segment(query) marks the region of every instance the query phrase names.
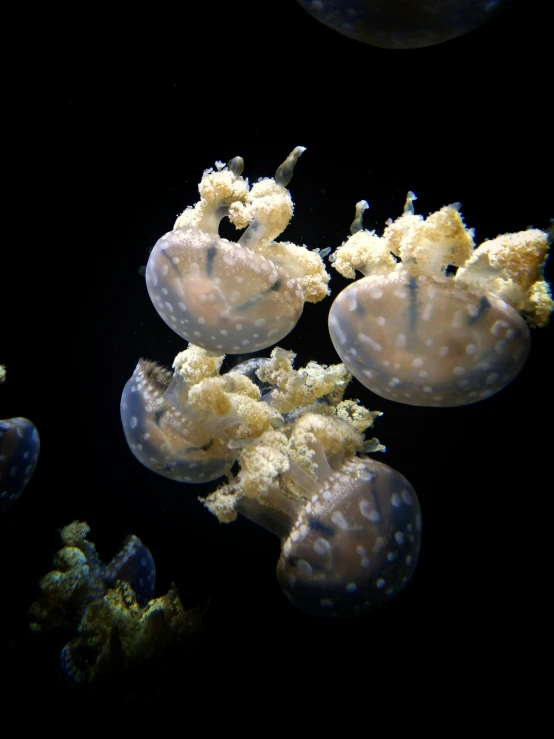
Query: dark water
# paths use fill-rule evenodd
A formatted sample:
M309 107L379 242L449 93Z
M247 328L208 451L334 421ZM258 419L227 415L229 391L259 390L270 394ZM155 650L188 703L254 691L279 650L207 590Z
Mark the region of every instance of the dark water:
M141 274L151 248L186 205L195 203L202 169L241 154L250 181L271 174L295 145L307 146L290 187L297 210L283 238L321 248L338 246L347 236L357 200L369 200L364 226L378 229L401 212L408 189L415 191L420 214L459 200L478 241L531 226L547 228L552 212L551 152L545 22L524 4L485 27L446 44L414 51L388 51L360 45L317 24L292 0L279 11L224 9L215 18L208 8L171 16L154 10L125 24L113 17L75 17L65 33L54 16L36 20L25 46L30 63L25 70L14 61L8 85L7 192L1 262L2 325L0 361L8 366L8 382L0 390L0 417L32 418L41 435L40 459L30 484L17 503L0 517L0 549L3 573L0 601L0 653L12 689L39 697L94 701L116 690L112 681L76 692L59 676L59 653L68 636L28 633L26 613L59 545L57 530L76 519L87 521L101 556L109 561L126 535L135 534L147 545L156 562L158 595L175 582L185 606L205 607L204 631L193 655L172 654L117 680L117 694L123 703L185 694L199 701L213 682L234 685L237 666L271 683L300 662L310 675L340 657L343 675L361 665L371 686L402 660L415 665L446 650L450 666L478 655L481 663L498 669L506 654L498 624L519 638L543 598L549 523L545 515L550 475L548 426L552 402L552 327L533 332L531 355L522 372L506 390L482 403L457 409L404 407L378 398L354 381L347 394L384 413L374 432L389 449L382 459L409 479L421 500L424 530L420 564L407 590L380 611L349 622L317 620L296 610L282 595L275 577L279 540L244 519L223 527L196 500L217 486L183 486L148 472L128 452L119 417L119 394L141 356L169 365L184 343L156 316ZM328 364L338 361L327 331L328 301L306 307L297 327L280 345L297 353L297 368L312 359ZM348 283L333 273L333 296Z

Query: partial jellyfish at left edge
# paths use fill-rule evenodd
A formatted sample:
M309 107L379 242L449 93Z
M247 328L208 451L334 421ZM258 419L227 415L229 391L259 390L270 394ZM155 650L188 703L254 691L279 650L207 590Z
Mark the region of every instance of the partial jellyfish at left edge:
M40 448L40 440L38 432L34 424L26 418L20 417L15 417L8 419L0 419L0 513L5 511L16 502L29 483L37 464ZM0 365L0 385L4 382L6 375L5 367Z

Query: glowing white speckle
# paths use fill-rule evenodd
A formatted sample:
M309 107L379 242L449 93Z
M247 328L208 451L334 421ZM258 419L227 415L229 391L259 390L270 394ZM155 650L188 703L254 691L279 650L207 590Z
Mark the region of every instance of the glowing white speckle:
M349 527L345 517L340 511L336 511L332 514L331 519L332 521L343 530L348 530Z
M382 346L377 342L367 335L362 333L358 333L357 337L360 343L370 345L376 352L380 352L382 350Z
M405 348L407 341L406 335L401 333L399 334L398 334L395 340L395 345L398 349L402 349Z
M312 575L312 568L310 564L305 560L300 560L298 561L297 566L299 570L303 575L308 576Z
M313 549L316 554L323 555L327 554L331 550L331 546L328 541L322 538L318 538L313 545Z

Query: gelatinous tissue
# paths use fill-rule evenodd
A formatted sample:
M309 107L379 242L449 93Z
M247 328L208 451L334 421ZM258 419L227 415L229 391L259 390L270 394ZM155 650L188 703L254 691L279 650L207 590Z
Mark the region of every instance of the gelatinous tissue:
M534 327L545 326L553 306L549 287L542 276L550 240L548 232L533 228L514 234L504 234L474 247L473 231L465 227L458 204L447 206L425 218L414 213L415 194L409 192L403 216L388 222L382 237L361 228L363 213L368 207L365 200L358 203L351 237L332 254L331 260L336 270L346 277L353 278L357 270L365 276L342 291L334 301L329 314L329 331L336 350L347 367L362 384L380 396L401 403L423 406L460 406L480 401L503 389L521 370L529 354L530 334L527 323Z
M225 354L245 354L269 347L289 333L299 319L305 300L317 303L329 294L324 258L328 252L273 241L290 221L294 209L287 187L303 147L296 147L274 176L249 186L240 156L205 173L199 186L201 200L178 218L174 229L156 243L146 269L147 290L161 318L190 345L174 359L173 372L142 358L121 394L121 418L128 445L138 461L156 473L183 483L209 482L227 475L227 482L202 501L222 523L243 515L277 535L282 543L277 575L282 591L296 606L316 616L354 616L384 604L406 587L416 568L421 544L421 508L415 491L402 474L366 455L385 450L376 439L364 437L379 413L343 397L353 375L378 394L400 402L422 405L459 405L483 399L503 387L520 369L528 352L528 330L520 311L533 326L545 324L553 303L541 272L547 249L548 235L535 229L489 241L474 250L472 233L465 228L457 206L449 206L425 219L415 215L410 192L403 217L389 223L382 238L361 229L365 201L358 204L351 238L330 257L335 269L350 278L358 270L367 276L345 289L330 307L330 336L344 363L329 366L310 361L304 368L294 369L295 354L277 346L266 356L243 361L221 374ZM218 237L219 222L226 216L238 228L247 228L236 244Z

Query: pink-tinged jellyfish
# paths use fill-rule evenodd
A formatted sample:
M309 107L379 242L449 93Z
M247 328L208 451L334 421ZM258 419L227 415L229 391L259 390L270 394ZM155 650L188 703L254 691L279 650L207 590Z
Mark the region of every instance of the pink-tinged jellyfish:
M287 188L296 162L305 147L296 147L272 179L259 180L252 188L242 176L243 160L238 156L225 166L217 162L218 171L206 170L199 187L201 201L188 209L177 219L174 229L158 240L151 253L146 269L146 284L152 302L165 323L184 339L212 352L233 354L254 352L276 343L293 329L301 315L305 301L317 302L328 294L328 277L320 253L289 243L277 243L273 240L286 228L293 214L293 204ZM247 228L237 243L218 236L219 223L226 216L238 228Z
M17 417L5 420L0 420L0 512L5 511L14 503L28 485L37 463L40 446L39 434L33 423L25 418Z
M204 504L223 522L233 520L238 512L279 536L282 544L276 575L281 588L293 604L313 615L328 617L351 617L380 606L405 589L416 568L421 542L421 509L416 493L403 475L384 464L358 454L364 447L361 435L347 423L332 416L307 413L288 428L266 433L240 456L241 472L233 481L209 496Z
M329 330L335 348L346 366L363 385L384 398L411 405L428 406L456 406L474 403L495 394L513 380L525 363L530 347L530 333L523 314L531 326L545 326L553 305L549 288L541 275L548 248L548 234L536 229L500 236L474 249L473 233L465 227L459 212L459 204L446 207L424 219L414 214L413 203L415 196L409 193L403 216L387 225L382 237L361 229L362 215L367 206L365 201L358 202L356 218L351 229L352 235L332 256L334 267L344 276L353 278L356 270L367 276L344 289L334 301L329 314Z

